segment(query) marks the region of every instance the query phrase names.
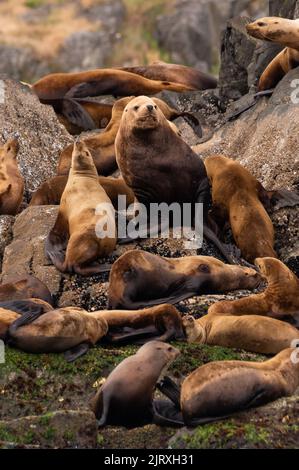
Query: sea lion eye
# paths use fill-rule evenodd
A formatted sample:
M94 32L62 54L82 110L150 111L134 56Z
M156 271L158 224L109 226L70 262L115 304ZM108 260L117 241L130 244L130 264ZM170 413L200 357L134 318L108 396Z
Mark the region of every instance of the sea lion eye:
M208 273L210 272L210 268L209 266L205 264L201 264L200 266L199 264L198 270L199 272Z
M139 108L139 106L134 106L134 110L137 111Z
M259 27L263 27L266 26L266 23L262 22L259 22L257 23Z
M156 106L155 104L154 109L157 109L157 105Z

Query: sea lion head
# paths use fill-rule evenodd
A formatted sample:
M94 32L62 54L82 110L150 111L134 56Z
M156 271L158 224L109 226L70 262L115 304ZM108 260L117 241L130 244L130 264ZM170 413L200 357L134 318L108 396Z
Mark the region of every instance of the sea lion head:
M180 355L180 351L176 348L167 343L158 340L154 340L145 344L138 350L137 354L143 354L151 356L158 358L163 358L165 361L165 365L169 365Z
M84 142L77 140L74 144L72 155L72 162L71 169L74 171L91 171L97 175L97 171L91 154L88 148Z
M186 315L182 320L183 325L183 329L185 333L187 340L188 343L197 343L204 344L206 341L206 333L204 328L190 315Z
M294 285L298 290L298 279L292 271L283 263L279 260L275 258L266 257L264 258L255 258L255 264L258 268L261 274L267 279L268 283L277 283L281 286L283 285L287 285L291 291L291 286Z
M166 120L166 119L160 109L155 102L151 99L145 96L139 96L130 101L126 107L123 114L122 119L122 124L125 124L128 129L140 131L141 130L154 130L160 125L161 121Z
M15 160L19 150L19 145L18 140L15 138L7 141L4 146L0 149L0 162L3 162L7 157L11 159L11 160Z
M290 24L290 20L278 17L264 17L246 25L247 32L253 37L259 39L269 41L276 41L283 36L287 34L286 27Z

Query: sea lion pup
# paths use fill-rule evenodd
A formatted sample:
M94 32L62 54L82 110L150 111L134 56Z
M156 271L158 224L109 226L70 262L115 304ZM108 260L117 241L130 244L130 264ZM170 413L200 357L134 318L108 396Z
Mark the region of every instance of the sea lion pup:
M252 176L248 170L241 166L238 162L222 156L212 156L206 158L204 162L211 185L212 191L213 211L215 215L215 222L219 224L229 220L236 244L241 251L242 255L247 261L252 262L258 257L277 257L274 247L274 229L270 218L263 204L269 207L272 200L279 199L279 207L283 207L287 205L295 205L299 203L299 198L297 194L291 191L282 190L278 191L266 191L260 183Z
M61 113L72 120L72 123L85 128L89 126L92 120L90 116L76 99L111 94L116 97L145 94L150 95L156 94L163 90L173 91L178 93L195 90L193 87L167 81L162 81L150 80L141 76L120 70L112 69L98 69L89 71L74 73L54 73L45 76L32 85L32 89L37 95L42 103L52 105L57 113Z
M191 87L195 90L215 89L218 82L216 78L208 74L187 66L176 64L172 64L161 61L156 61L146 66L121 67L120 69L129 72L137 74L149 79L154 80L170 81L183 84Z
M174 306L169 304L164 304L141 310L132 311L118 310L112 310L102 311L102 316L107 322L109 330L105 338L108 342L130 342L140 340L145 337L155 337L154 339L161 341L179 340L185 338L182 327L182 319L180 314Z
M71 307L57 309L43 314L37 312L25 314L20 317L13 323L9 326L8 343L13 346L24 351L34 353L53 353L66 352L65 357L69 363L87 352L90 346L94 345L107 333L108 329L107 323L100 312L88 312L81 308Z
M99 427L109 424L120 425L132 427L151 422L153 414L152 407L153 397L155 386L161 374L175 359L180 353L180 351L166 343L158 341L151 341L141 347L136 354L127 358L123 361L113 370L90 403L91 408L99 421L98 423Z
M292 396L299 384L299 361L292 359L298 349L294 348L289 348L282 351L273 358L264 362L230 361L215 361L201 366L191 373L183 382L180 391L168 381L166 385L166 389L173 391L172 395L177 396L176 403L180 408L182 413L182 420L180 424L184 424L188 426L195 426L227 417L238 411L262 405L285 396ZM172 420L166 417L166 422ZM159 388L163 390L163 384ZM174 409L174 415L178 412Z
M209 315L223 315L227 314L232 315L260 315L272 317L284 321L290 322L299 329L299 281L295 274L291 272L289 268L280 261L273 258L258 258L255 262L261 274L267 279L268 285L264 292L240 299L232 301L221 301L214 304L209 308Z
M17 213L23 198L24 186L24 181L18 167L17 156L19 149L19 145L17 139L8 140L5 145L0 148L0 214L5 215L15 215Z
M31 275L24 275L19 277L10 277L6 283L0 285L0 302L8 301L29 299L33 298L42 300L51 305L53 305L53 301L52 296L49 290L45 284L35 277Z
M126 183L133 191L138 202L144 204L148 210L151 203L165 203L169 205L173 203L189 203L194 207L195 203L202 203L206 208L210 196L209 185L206 171L203 162L192 150L171 128L167 120L162 112L152 99L144 96L139 96L129 102L124 111L116 138L115 145L117 164ZM212 231L204 223L203 228L203 234L215 244L227 261L233 263L225 248Z
M84 138L84 141L92 155L95 164L100 175L108 175L117 169L117 166L115 154L115 140L119 127L122 115L124 110L127 105L134 97L125 97L115 102L112 109L111 119L104 132ZM193 126L200 128L200 125L196 117L191 113L185 112L181 112L169 106L163 101L157 98L152 99L161 110L167 119L167 120L171 121L179 117L186 117L192 122ZM68 174L70 167L73 148L73 144L69 144L61 153L57 170L57 175Z
M59 205L64 190L67 183L68 177L67 175L63 176L56 176L42 183L38 189L34 192L29 205L31 206L42 205ZM99 183L103 188L116 210L118 206L118 196L126 196L126 202L128 206L134 202L134 192L127 186L122 178L105 177L99 176Z
M117 240L114 210L111 201L104 190L99 184L97 171L90 153L83 142L77 142L74 147L72 158L72 166L69 174L68 181L62 196L58 215L55 223L46 240L46 253L58 270L62 272L74 272L78 274L87 275L101 272L102 268L97 260L110 254L115 248ZM66 253L62 250L66 248Z
M239 289L252 289L258 286L262 277L253 269L235 265L228 265L213 257L199 256L188 256L180 258L165 258L140 250L133 250L125 253L116 260L110 272L108 294L108 304L110 309L122 308L135 309L165 303L173 304L196 295L226 292Z
M280 44L287 47L275 57L266 68L259 80L259 90L261 91L270 89L275 87L280 80L291 70L299 65L299 21L276 17L265 17L247 25L247 31L252 37L263 40Z
M59 113L57 115L58 119L65 127L69 133L73 135L77 135L85 131L95 129L101 129L105 128L108 124L111 118L113 104L103 103L98 101L85 99L78 99L76 100L85 111L89 115L91 119L89 127L78 126L77 123L76 116L74 120L72 112L72 103L70 111L68 113L66 107L64 107L64 115ZM66 101L67 105L70 102Z
M186 336L189 343L195 343L222 346L223 347L243 349L250 352L273 355L271 354L276 354L290 346L294 340L299 338L297 329L293 326L277 319L254 315L246 315L239 317L231 315L210 315L208 314L196 320L191 316L185 316L183 319L183 325Z

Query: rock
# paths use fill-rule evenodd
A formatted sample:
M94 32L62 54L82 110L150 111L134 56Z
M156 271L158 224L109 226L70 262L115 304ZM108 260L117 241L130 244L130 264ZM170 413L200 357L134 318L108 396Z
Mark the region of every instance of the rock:
M34 50L29 47L17 47L6 44L0 44L0 74L7 74L7 76L16 80L20 80L29 81L40 74L41 75L46 74L48 69L40 60L37 56Z
M38 98L28 87L10 79L2 77L4 88L4 103L0 103L0 116L1 142L4 142L10 138L17 137L20 145L20 150L18 156L18 160L21 172L25 180L25 187L27 191L33 191L45 180L56 174L56 168L60 152L67 145L73 141L65 129L59 122L56 115L51 107L40 103Z
M73 447L82 448L95 448L97 441L97 428L95 416L91 411L68 410L66 411L58 411L52 412L39 416L29 416L11 420L0 421L0 436L3 436L5 441L10 443L10 448L15 446L11 443L35 446L39 446L43 448L69 448Z
M299 123L298 105L292 102L292 94L295 90L291 85L294 80L299 79L299 69L294 69L278 84L271 99L264 98L259 101L255 107L244 113L235 121L226 124L216 131L212 139L193 148L202 157L213 154L221 154L237 160L243 165L268 189L277 189L282 188L295 189L299 179L298 160L298 154L299 136L297 131ZM278 252L282 257L286 261L287 257L284 246L289 246L291 250L298 236L299 215L298 210L289 208L285 210L287 215L287 224L280 238L281 228L277 225L277 236L279 241ZM279 224L279 216L276 223L275 213L272 217L275 223Z
M4 215L0 216L0 270L1 272L3 254L6 247L11 241L12 239L12 228L15 218L12 216L7 215Z
M279 16L284 18L295 19L299 17L299 1L297 0L288 0L283 2L280 0L269 0L269 12L270 16Z
M249 18L242 18L238 17L229 21L226 30L223 35L221 49L221 65L219 79L220 98L225 99L237 99L248 92L248 72L247 70L253 56L257 42L247 34L245 26L250 21Z

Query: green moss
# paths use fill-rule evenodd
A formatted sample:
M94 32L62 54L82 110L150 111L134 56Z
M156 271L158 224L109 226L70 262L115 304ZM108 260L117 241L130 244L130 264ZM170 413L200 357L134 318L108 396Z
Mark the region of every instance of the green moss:
M37 8L43 5L44 4L44 0L26 0L25 2L25 6L29 8Z
M24 434L20 439L20 437L17 439L25 444L32 444L36 438L36 436L34 432L32 431L28 431L28 432Z
M11 442L15 442L16 440L15 435L12 433L6 430L4 426L0 426L0 441Z
M245 438L248 443L257 444L257 443L268 444L269 442L270 434L267 430L263 429L259 429L255 426L253 424L247 423L249 424L244 425L243 430L244 430Z
M44 426L48 426L53 416L53 413L49 412L45 414L39 418L39 423Z
M69 431L65 431L64 435L63 433L63 438L68 441L74 441L75 439L75 435L72 431L68 430Z
M54 438L56 434L56 430L52 427L48 427L44 432L42 435L43 435L43 436L46 440L50 440Z

